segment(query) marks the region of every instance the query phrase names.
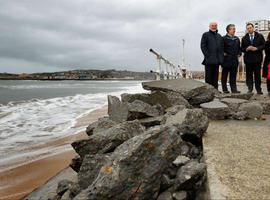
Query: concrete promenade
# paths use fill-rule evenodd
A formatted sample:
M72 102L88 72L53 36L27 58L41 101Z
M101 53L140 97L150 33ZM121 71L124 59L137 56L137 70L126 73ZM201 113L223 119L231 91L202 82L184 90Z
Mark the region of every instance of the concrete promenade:
M226 199L231 200L252 200L256 199L261 200L270 200L270 116L265 115L266 120L258 120L238 121L232 120L212 121L209 126L203 141L205 160L207 164L208 182L210 199L215 200L221 200ZM245 87L240 85L240 89L244 91ZM264 92L266 92L265 87L264 88ZM263 97L267 99L270 97Z

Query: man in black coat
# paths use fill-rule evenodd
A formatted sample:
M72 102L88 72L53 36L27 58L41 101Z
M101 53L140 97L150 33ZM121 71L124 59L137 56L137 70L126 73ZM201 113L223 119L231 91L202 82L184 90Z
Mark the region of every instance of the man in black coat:
M258 94L264 94L262 93L261 84L261 68L263 60L263 51L265 44L265 40L262 34L258 33L254 31L254 26L251 22L246 25L247 33L242 39L242 44L241 48L244 53L244 60L246 67L246 83L248 88L248 92L252 94L253 88L253 84L255 78L255 87L257 91ZM254 80L253 78L254 75Z
M227 86L227 82L228 76L229 74L230 79L229 81L232 94L233 93L240 93L237 89L236 81L238 69L239 61L238 59L241 55L240 40L239 38L235 36L236 28L235 30L235 25L231 24L229 24L226 28L227 34L223 37L224 43L224 61L222 65L222 77L221 79L223 92L225 93L229 93Z
M218 89L218 85L219 65L223 63L224 55L224 45L222 36L218 33L218 28L217 30L218 25L216 22L212 22L209 26L209 31L204 33L202 36L201 43L201 49L204 56L204 59L202 64L205 65L205 82L211 85L212 85L217 89Z

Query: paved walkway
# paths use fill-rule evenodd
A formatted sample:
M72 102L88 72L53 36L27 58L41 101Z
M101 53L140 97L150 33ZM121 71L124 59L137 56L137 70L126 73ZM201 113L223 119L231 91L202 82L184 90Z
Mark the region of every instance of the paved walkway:
M263 121L257 121L253 120L247 121L235 121L231 120L221 121L215 121L211 122L206 135L204 138L204 153L208 169L208 177L210 194L211 200L232 199L240 199L251 200L255 199L262 200L270 199L270 116L266 116L267 119Z

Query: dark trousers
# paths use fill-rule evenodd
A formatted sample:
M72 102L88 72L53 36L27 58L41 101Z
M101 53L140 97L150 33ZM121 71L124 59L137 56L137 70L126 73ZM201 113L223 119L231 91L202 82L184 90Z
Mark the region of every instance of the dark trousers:
M246 84L248 88L249 91L253 91L254 79L255 81L255 87L258 93L259 92L262 90L261 87L261 63L253 63L251 64L246 64Z
M218 83L219 69L219 65L208 65L206 66L205 67L205 82L211 85L217 89L218 89Z
M222 76L221 80L222 84L222 90L224 91L228 91L227 84L228 74L229 76L229 80L231 91L232 92L236 92L237 90L236 82L237 74L237 68L238 70L237 66L233 66L235 67L226 68L222 68Z
M269 94L270 92L270 80L268 78L267 80L266 84L267 82L267 88Z

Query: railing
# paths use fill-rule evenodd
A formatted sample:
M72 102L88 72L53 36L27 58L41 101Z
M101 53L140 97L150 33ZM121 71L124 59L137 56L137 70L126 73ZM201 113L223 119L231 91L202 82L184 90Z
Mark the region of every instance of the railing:
M163 79L165 80L170 79L174 79L182 77L182 74L180 66L177 66L175 65L167 59L166 59L159 53L158 53L152 49L149 50L149 51L156 56L157 62L157 66L155 71L151 71L154 72L156 75L156 80L159 80Z

